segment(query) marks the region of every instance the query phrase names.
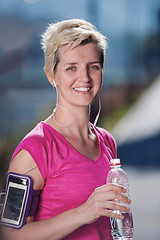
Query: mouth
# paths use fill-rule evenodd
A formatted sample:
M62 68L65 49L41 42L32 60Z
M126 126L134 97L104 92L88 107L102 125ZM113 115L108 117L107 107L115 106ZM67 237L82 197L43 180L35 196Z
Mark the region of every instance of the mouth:
M76 91L79 92L86 92L90 90L92 88L90 87L78 87L73 89Z

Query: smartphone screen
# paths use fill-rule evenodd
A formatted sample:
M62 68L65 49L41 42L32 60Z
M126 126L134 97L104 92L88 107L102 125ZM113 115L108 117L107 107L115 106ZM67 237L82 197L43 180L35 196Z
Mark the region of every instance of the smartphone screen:
M4 218L11 219L17 221L18 221L20 214L22 205L25 192L25 190L23 189L12 187L10 187L9 190L7 199L5 209L3 216Z
M8 190L6 194L6 199L4 205L4 206L1 217L2 221L7 222L12 224L16 224L18 225L20 220L23 207L26 193L26 190L27 186L11 182L9 182L8 186Z

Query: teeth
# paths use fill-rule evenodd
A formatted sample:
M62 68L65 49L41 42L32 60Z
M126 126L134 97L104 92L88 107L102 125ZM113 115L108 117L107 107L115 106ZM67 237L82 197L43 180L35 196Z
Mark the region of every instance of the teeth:
M90 90L90 87L86 88L81 87L79 88L74 88L75 91L85 91L83 92L88 91Z

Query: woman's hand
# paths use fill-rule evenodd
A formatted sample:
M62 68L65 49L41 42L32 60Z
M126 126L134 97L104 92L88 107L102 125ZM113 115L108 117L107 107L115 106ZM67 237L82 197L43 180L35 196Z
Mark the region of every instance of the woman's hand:
M113 210L118 210L124 212L129 212L130 210L129 208L117 202L123 202L127 204L131 204L131 200L127 198L127 197L123 195L126 191L126 189L121 186L114 184L107 184L97 188L96 188L92 195L89 198L84 204L80 206L80 211L82 211L84 215L84 222L85 220L87 225L97 220L100 216L104 216L111 217L119 219L123 219L123 215L119 214L113 212Z

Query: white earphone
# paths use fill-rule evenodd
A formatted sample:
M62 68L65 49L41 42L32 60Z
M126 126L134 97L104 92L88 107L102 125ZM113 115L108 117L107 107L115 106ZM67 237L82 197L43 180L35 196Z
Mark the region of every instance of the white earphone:
M54 87L56 88L56 84L53 78Z

